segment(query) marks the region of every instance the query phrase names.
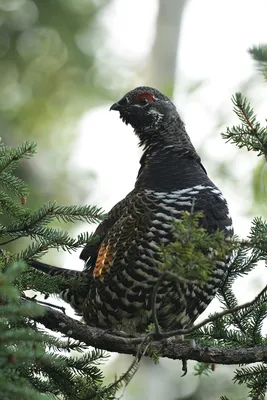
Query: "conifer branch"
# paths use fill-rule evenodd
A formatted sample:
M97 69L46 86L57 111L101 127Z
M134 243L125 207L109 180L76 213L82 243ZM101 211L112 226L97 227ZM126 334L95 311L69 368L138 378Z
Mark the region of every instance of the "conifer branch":
M267 362L267 346L239 348L230 348L208 347L205 345L197 345L193 348L189 341L181 341L169 338L174 334L179 335L193 332L198 329L207 324L226 315L251 306L257 302L266 291L266 286L252 301L239 306L232 310L226 310L209 318L189 329L170 332L157 335L159 339L150 341L149 352L158 354L162 357L167 357L173 359L184 359L193 360L206 363L229 364L246 364L258 362ZM154 336L150 333L146 336L135 336L131 337L121 336L95 327L91 327L71 318L64 314L50 308L46 308L44 314L32 317L35 321L42 324L50 330L59 332L73 339L94 347L113 352L128 354L135 356L137 355L138 347L149 336Z
M246 147L248 151L252 150L258 152L258 155L265 155L266 157L267 151L267 131L266 127L262 127L255 114L253 109L246 98L240 93L236 93L232 98L232 101L234 105L234 111L238 117L242 125L236 125L230 128L228 127L225 133L222 134L223 138L233 143L240 148Z
M262 45L258 45L252 46L249 50L248 49L249 53L257 64L259 70L263 75L266 80L267 78L267 45L265 44L260 44Z
M4 169L5 171L7 168L9 173L10 172L15 168L17 167L17 161L24 158L25 159L32 157L36 152L36 148L37 146L35 142L30 141L26 141L16 148L12 148L7 146L2 146L0 149L0 173L2 173Z

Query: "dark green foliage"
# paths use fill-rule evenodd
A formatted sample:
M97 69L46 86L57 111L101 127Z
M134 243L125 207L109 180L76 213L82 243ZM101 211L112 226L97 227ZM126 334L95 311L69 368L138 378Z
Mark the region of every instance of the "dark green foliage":
M211 364L200 362L202 363L198 363L195 368L195 375L204 375L209 376L212 371L212 369Z
M246 383L250 391L251 398L255 398L260 400L265 398L265 396L267 389L267 369L265 364L261 364L259 365L250 366L246 367L242 367L242 369L237 369L235 374L234 381L240 384Z
M267 286L257 296L253 303L220 318L201 328L192 335L197 342L210 346L236 348L267 346L267 340L262 331L262 327L267 315ZM251 229L247 239L237 243L229 268L227 277L223 285L220 289L218 295L224 309L233 309L238 305L238 301L233 290L232 285L236 278L241 277L249 273L259 261L267 261L267 222L259 217L255 217L252 222ZM262 126L257 120L254 112L248 101L238 92L233 98L234 110L239 119L241 124L227 129L224 138L234 143L240 148L244 147L257 153L267 158L267 128ZM252 399L264 399L267 391L267 371L265 362L248 366L239 367L234 374L234 382L247 385ZM266 79L267 75L267 45L250 48L250 53L258 63ZM206 372L205 365L197 366L197 373ZM220 400L229 400L224 395Z
M27 267L25 261L31 258L37 258L51 248L70 250L76 250L86 243L92 241L91 236L87 233L81 234L76 238L72 238L66 231L54 229L46 225L57 219L65 222L84 221L91 222L100 221L102 217L101 210L90 206L79 207L72 206L62 207L54 203L47 203L38 210L34 211L25 208L25 197L29 192L27 186L12 174L20 159L32 156L35 152L36 145L31 142L27 142L16 148L0 146L0 196L1 212L8 215L9 224L0 227L0 238L1 244L0 261L0 383L1 399L6 400L19 399L32 400L59 398L70 400L102 400L113 399L117 390L128 382L137 367L136 361L123 376L108 387L103 386L103 375L98 365L107 359L107 355L101 350L90 350L84 345L73 340L56 337L42 330L31 318L44 313L45 308L38 305L34 302L26 299L25 290L32 289L46 294L57 292L63 279L59 277L53 279L39 272ZM11 240L27 237L32 241L21 253L11 254L4 250L4 245ZM82 352L80 356L73 356L71 351ZM3 184L3 173L8 182ZM73 284L80 285L83 283L76 280Z
M173 229L175 239L175 243L170 243L162 247L163 271L173 272L177 274L180 279L195 281L196 284L200 285L204 284L208 280L217 261L225 260L231 252L231 248L234 244L225 241L225 237L223 232L218 230L212 234L208 234L204 228L199 227L199 221L203 215L200 212L194 213L193 208L191 213L185 212L180 220L176 222Z
M241 124L227 129L226 133L223 134L223 137L228 141L230 141L235 144L240 148L245 147L249 150L255 151L260 155L266 155L267 151L267 128L262 126L258 121L253 109L250 105L245 97L243 97L241 93L237 93L232 97L232 101L234 105L234 111L240 120Z
M22 262L5 265L3 256L0 261L1 268L0 279L1 302L0 307L0 377L1 399L5 400L16 399L51 399L60 394L64 395L66 399L86 399L86 396L79 396L79 391L86 385L84 381L82 386L76 374L84 378L90 389L90 394L96 392L101 385L103 378L102 374L98 367L99 362L107 357L102 351L96 350L86 353L81 357L70 357L70 350L82 351L83 347L80 343L57 338L37 329L36 325L30 322L29 318L43 313L45 309L34 303L20 300L20 292L14 285L14 281L25 271L26 265Z
M265 44L262 45L254 46L253 47L249 49L249 52L252 57L257 63L258 67L260 71L263 75L266 81L267 77L267 45Z
M8 226L0 226L0 246L16 240L22 237L29 237L35 240L22 253L18 255L19 259L27 260L34 257L38 257L43 254L50 248L62 248L65 250L74 250L80 247L84 244L90 241L90 237L87 233L81 234L75 239L71 237L67 232L46 226L55 220L67 222L85 221L90 223L98 221L102 218L101 210L90 206L60 206L55 202L48 202L35 211L25 208L22 204L17 202L12 194L19 198L24 203L29 192L28 187L17 177L6 171L8 168L11 172L14 164L17 166L18 159L27 158L34 154L36 150L36 145L32 142L26 142L15 149L2 146L0 156L0 186L9 190L11 194L0 191L0 210L9 217L10 223ZM6 153L3 151L6 147Z
M213 346L234 347L248 347L265 344L265 339L261 334L262 323L267 314L267 307L265 304L267 297L267 291L265 290L257 297L257 301L250 307L246 307L242 309L227 315L209 324L202 328L193 335L199 341ZM230 264L227 277L224 284L219 290L218 297L225 309L233 309L239 304L232 288L232 284L237 277L245 275L255 266L255 262L261 259L264 253L259 252L255 255L251 255L251 243L247 243L241 242L237 251Z

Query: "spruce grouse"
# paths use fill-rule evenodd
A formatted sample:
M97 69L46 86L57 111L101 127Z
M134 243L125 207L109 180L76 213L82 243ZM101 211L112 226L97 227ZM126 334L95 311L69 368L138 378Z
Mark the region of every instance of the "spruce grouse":
M111 209L106 218L96 229L97 243L86 245L79 257L85 262L84 270L80 272L53 267L35 260L30 265L51 275L64 274L71 276L83 277L83 289L78 291L70 287L64 289L60 296L72 305L78 314L83 315L85 322L89 325L131 332L143 332L152 321L151 300L153 289L160 275L159 267L161 263L159 248L173 239L173 222L180 218L183 211L191 211L194 200L194 211L202 211L204 216L199 223L210 233L218 229L223 230L227 241L233 234L232 223L226 200L220 191L208 177L199 157L186 132L185 127L174 105L168 97L151 87L138 87L128 93L119 101L111 106L110 110L119 111L122 121L132 126L144 150L140 163L140 167L134 189L122 200ZM222 260L216 264L208 281L202 286L186 282L177 283L163 281L157 295L157 315L160 326L164 330L184 328L190 326L205 309L215 295L224 278L227 268L227 260Z

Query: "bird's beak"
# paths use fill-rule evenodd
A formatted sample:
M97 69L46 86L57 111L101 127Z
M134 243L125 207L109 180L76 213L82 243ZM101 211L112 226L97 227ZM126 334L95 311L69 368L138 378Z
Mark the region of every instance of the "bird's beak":
M121 105L117 102L115 103L110 107L110 112L112 110L116 111L120 111L121 109Z

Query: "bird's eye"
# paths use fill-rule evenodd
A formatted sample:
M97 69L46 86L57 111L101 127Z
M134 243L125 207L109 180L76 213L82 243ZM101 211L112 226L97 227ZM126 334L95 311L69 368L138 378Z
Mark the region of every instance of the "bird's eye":
M140 98L138 101L138 105L139 104L143 106L147 105L149 102L147 98L143 97L144 98Z

